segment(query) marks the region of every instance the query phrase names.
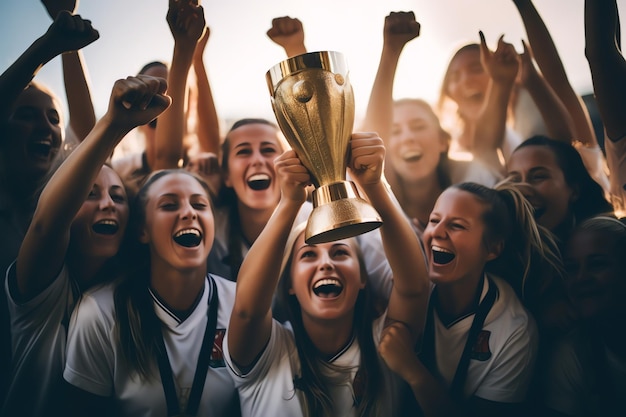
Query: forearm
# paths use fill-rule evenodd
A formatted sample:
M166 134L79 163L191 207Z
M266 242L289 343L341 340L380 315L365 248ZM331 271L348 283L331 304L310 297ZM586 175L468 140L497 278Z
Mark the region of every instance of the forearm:
M387 188L381 182L375 185L364 188L369 200L381 217L383 224L380 229L384 250L393 274L393 288L388 310L388 317L393 320L398 320L408 325L415 338L423 329L429 290L429 281L422 249L417 236L406 217L393 201Z
M220 133L219 120L206 70L201 56L194 59L194 70L196 75L198 96L197 101L197 134L201 151L204 152L211 152L217 155L220 155L220 146L221 140Z
M149 161L149 165L155 170L177 168L180 160L183 156L183 141L186 121L185 108L185 102L187 82L187 78L193 58L194 46L176 42L171 67L168 77L168 94L172 99L171 107L159 117L155 135L155 162Z
M65 87L69 110L69 125L72 130L81 142L89 133L96 123L96 118L89 86L81 51L76 51L63 54L62 59Z
M626 87L623 82L626 77L626 62L619 49L616 38L618 23L616 4L614 0L592 1L586 0L585 5L585 53L590 69L597 105L609 139L615 141L626 136L626 120L623 116L623 108L626 103Z
M597 140L586 108L574 90L569 81L557 49L549 32L543 20L531 0L516 0L515 3L522 18L527 35L539 68L546 80L561 100L572 118L576 139L588 145L597 144Z
M486 102L471 134L472 152L475 158L499 171L503 170L502 164L499 159L498 151L502 146L506 130L507 110L511 92L513 86L513 82L498 82L492 81L488 88Z
M407 368L414 370L408 372L413 374L407 380L415 398L420 406L425 417L448 417L465 415L459 408L449 395L446 389L419 361L415 361L416 363L407 364Z
M22 91L35 76L40 68L56 56L45 44L43 38L39 38L8 68L0 76L0 96L3 98L0 101L0 120L6 120L9 116L13 104Z
M385 46L382 51L378 69L371 91L364 122L360 130L372 132L377 132L382 139L388 143L391 134L393 118L393 85L398 63L402 48L393 48Z
M571 143L574 138L574 131L573 122L567 110L559 98L542 76L538 74L530 77L525 86L530 94L541 115L548 132L549 137L556 140Z
M286 248L287 241L294 221L300 208L300 203L281 201L264 229L250 249L244 260L238 275L235 302L231 316L229 327L229 346L231 355L237 364L244 366L249 365L258 355L266 344L270 334L272 322L271 307L273 298L280 276L280 269L284 251L289 252L291 248Z

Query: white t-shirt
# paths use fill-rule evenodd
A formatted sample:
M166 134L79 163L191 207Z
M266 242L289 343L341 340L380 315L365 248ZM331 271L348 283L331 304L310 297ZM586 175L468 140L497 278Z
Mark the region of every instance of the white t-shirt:
M468 398L474 396L495 402L510 403L522 402L525 398L529 383L533 374L538 342L538 334L534 320L521 303L510 285L501 279L491 276L497 287L498 294L493 306L487 316L476 344L473 348L464 388L464 397ZM449 387L452 382L474 318L473 314L451 324L447 329L434 310L434 323L437 369ZM481 296L482 301L490 287L486 279Z
M61 397L62 375L64 365L67 329L70 313L75 301L71 282L65 265L53 282L39 294L25 303L18 302L11 290L16 285L15 262L8 268L4 285L9 308L12 339L12 373L5 403L0 414L4 416L32 416L57 415L62 412L63 406Z
M71 384L96 395L114 398L120 416L166 417L167 409L163 386L155 358L155 377L150 380L143 380L134 372L130 372L125 363L114 335L116 322L114 303L114 285L109 285L86 293L72 316L68 338L67 361L63 377ZM204 292L197 306L188 318L180 322L158 302L153 302L156 314L161 321L164 341L174 377L179 404L186 405L191 387L206 326L208 302L212 289L206 279ZM226 415L238 402L236 389L223 361L222 342L232 309L236 284L218 276L211 275L217 286L219 301L215 340L203 393L197 416Z
M251 371L244 374L233 364L228 351L228 332L224 342L225 358L240 393L242 417L294 417L303 416L300 396L302 392L295 389L294 378L300 375L300 361L295 343L294 335L289 325L282 325L273 319L271 335L267 345ZM360 364L360 348L356 339L329 362L344 369L340 372L329 368L327 375L337 381L330 389L334 407L332 417L354 416L355 409L354 405L355 395L353 383ZM384 315L373 323L374 344L378 345L384 322ZM392 380L393 376L383 370L390 383L381 382L381 387L395 393L397 386ZM385 415L395 415L390 407L385 407Z

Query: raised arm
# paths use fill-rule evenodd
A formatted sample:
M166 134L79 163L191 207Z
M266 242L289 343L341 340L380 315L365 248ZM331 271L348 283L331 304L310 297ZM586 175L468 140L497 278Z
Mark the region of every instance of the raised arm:
M62 54L62 62L65 87L69 111L69 120L66 138L71 142L82 141L92 129L96 121L95 111L93 106L89 84L87 76L86 69L81 50L67 52ZM54 20L61 10L66 10L73 15L78 5L78 0L41 0L51 18Z
M287 57L291 57L306 53L307 51L304 42L304 31L302 23L299 19L286 16L274 18L272 21L272 26L266 33L270 39L285 50Z
M393 84L400 56L405 45L413 39L419 36L420 25L415 19L414 12L391 12L385 19L383 34L383 46L376 76L372 87L364 121L361 127L361 131L377 132L383 140L389 140L391 135L393 120Z
M520 56L521 60L520 83L527 89L531 96L540 113L548 131L548 135L553 139L571 143L575 135L574 130L573 122L570 115L562 102L535 66L534 59L531 48L522 40L524 51Z
M380 229L385 253L393 274L393 286L388 307L387 318L392 321L400 321L408 326L414 338L413 343L421 334L424 326L429 293L429 281L422 250L418 238L405 215L393 200L383 180L381 180L385 154L383 140L374 133L353 133L351 143L351 156L349 165L351 177L365 192L369 200L382 218L383 224Z
M267 343L271 334L272 320L271 306L274 293L278 283L283 253L283 249L290 251L286 246L288 237L299 210L306 198L306 186L311 183L311 178L293 150L288 150L275 160L275 169L281 183L281 199L275 211L265 227L246 255L238 275L235 301L228 330L228 348L233 361L238 365L245 367L251 364Z
M195 73L197 85L197 135L201 152L209 152L219 156L221 142L219 121L203 57L204 51L210 35L210 29L207 27L203 35L198 42L193 58L193 68Z
M33 219L22 243L18 256L16 270L18 291L22 297L31 298L45 288L51 282L61 269L68 246L72 221L91 191L95 179L116 145L132 128L147 123L158 115L169 105L170 101L164 94L166 87L166 80L145 76L117 81L114 86L107 112L81 144L74 150L53 175L42 192Z
M626 119L624 115L624 109L626 105L626 63L619 47L619 24L617 4L615 0L585 0L585 52L591 73L595 96L600 114L609 140L614 142L626 137Z
M68 11L63 11L58 14L46 33L32 43L27 49L0 77L0 120L7 120L13 104L21 92L35 76L39 69L56 56L65 52L78 50L100 38L98 31L91 27L91 21L82 19L79 15L71 15Z
M185 105L187 80L197 42L201 37L205 29L204 12L202 6L197 5L197 0L170 0L167 16L167 20L174 39L174 48L171 66L168 77L168 94L172 100L170 108L159 117L155 135L155 146L154 161L148 160L148 165L154 170L178 167L179 162L183 156L183 142L186 122Z
M519 12L526 30L529 42L532 48L537 63L544 77L568 110L573 122L575 131L575 139L589 147L598 145L594 130L587 110L582 100L576 93L570 83L559 55L558 51L544 22L531 0L512 0Z
M492 52L486 44L484 33L479 32L480 38L481 62L491 79L487 90L485 102L480 115L475 125L472 137L472 150L474 157L480 159L489 166L501 172L503 171L503 166L499 159L497 150L502 147L503 139L505 135L508 106L511 94L519 68L519 57L513 46L503 40L504 34L499 38L496 50Z

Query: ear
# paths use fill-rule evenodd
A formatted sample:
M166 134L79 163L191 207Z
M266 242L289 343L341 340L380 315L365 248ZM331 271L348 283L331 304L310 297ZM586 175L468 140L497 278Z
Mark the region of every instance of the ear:
M488 251L487 257L487 261L490 261L499 257L502 252L504 248L504 242L501 241L494 244L492 244Z

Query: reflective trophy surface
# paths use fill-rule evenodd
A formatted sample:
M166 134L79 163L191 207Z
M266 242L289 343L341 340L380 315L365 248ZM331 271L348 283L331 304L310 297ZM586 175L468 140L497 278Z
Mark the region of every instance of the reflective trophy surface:
M315 189L312 194L313 208L305 229L305 241L309 244L323 243L355 236L379 228L382 223L380 216L372 206L360 196L355 183L346 180L349 144L354 122L354 97L348 74L348 68L343 54L331 50L298 55L278 63L267 72L266 77L271 96L271 103L279 125L287 140L311 175Z

